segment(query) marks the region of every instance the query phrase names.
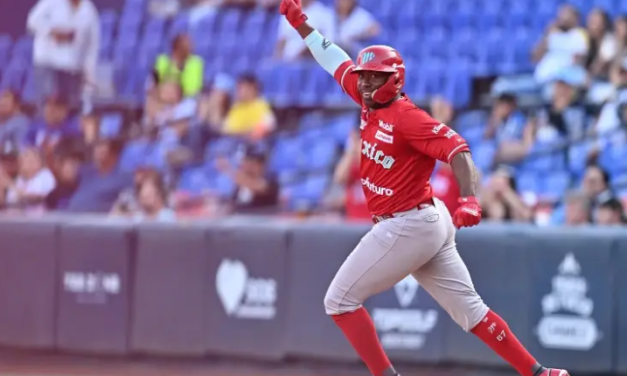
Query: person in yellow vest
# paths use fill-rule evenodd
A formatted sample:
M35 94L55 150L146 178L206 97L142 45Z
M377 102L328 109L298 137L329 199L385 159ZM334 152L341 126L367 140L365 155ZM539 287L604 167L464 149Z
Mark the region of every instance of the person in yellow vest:
M264 137L276 127L276 121L271 106L260 94L260 86L256 77L252 75L244 75L239 77L236 86L235 101L228 113L222 129L222 134L245 136L257 140Z
M154 69L154 74L157 84L169 81L174 81L180 84L182 88L184 96L188 97L197 95L202 90L204 79L204 62L201 56L192 54L192 46L190 38L184 34L180 34L175 37L172 47L172 51L170 55L162 54L157 57Z

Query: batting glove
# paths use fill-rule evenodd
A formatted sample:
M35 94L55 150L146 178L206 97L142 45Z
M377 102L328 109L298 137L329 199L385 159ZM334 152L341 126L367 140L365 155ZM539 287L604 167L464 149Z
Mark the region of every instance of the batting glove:
M460 205L455 212L453 216L453 222L456 228L468 227L472 227L479 224L481 218L482 210L479 204L477 199L471 196L469 197L459 198L458 201Z
M296 29L306 21L307 21L308 17L303 13L302 9L301 0L282 0L279 9L280 14L285 16L285 17L292 27Z

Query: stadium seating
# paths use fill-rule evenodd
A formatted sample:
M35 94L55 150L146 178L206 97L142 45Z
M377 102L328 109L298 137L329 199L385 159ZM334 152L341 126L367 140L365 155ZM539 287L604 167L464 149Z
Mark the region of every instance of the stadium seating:
M170 20L149 17L144 0L127 0L121 11L101 10L100 59L111 62L115 70L115 84L120 98L143 100L145 80L158 53L169 52L174 35L187 31L193 40L196 52L205 59L205 81L210 84L217 73L235 75L252 70L260 78L264 94L276 108L299 107L349 108L354 111L336 116L311 115L302 119L296 133L280 133L270 154L269 166L282 183L282 193L292 208L314 205L321 200L333 166L357 121L354 104L326 72L312 62L286 64L272 60L280 18L276 10L225 8L191 24L187 13L182 13ZM532 71L529 50L542 34L563 0L504 1L500 0L360 0L361 5L372 12L383 25L383 34L371 41L395 46L406 59L408 68L405 88L410 98L419 101L443 94L458 108L464 108L470 101L473 78ZM533 152L541 153L516 166L519 190L547 200L556 200L582 175L591 144L578 142L563 152L544 153L556 145L536 145ZM27 101L34 101L34 78L31 66L32 38L27 36L15 39L0 34L0 88L20 90ZM196 193L210 189L225 197L235 189L228 178L218 173L213 163L218 156L234 155L241 143L238 139L222 138L209 143L205 151L206 164L185 170L179 183L180 189ZM490 171L497 145L483 138L487 115L486 111L465 111L457 117L456 128L470 143L478 166L485 174ZM163 149L138 140L128 146L122 159L124 168L132 169L143 164L164 167ZM609 171L615 184L623 184L627 175L627 148L619 143L602 150L599 160ZM627 12L627 2L619 0L572 0L584 15L595 6L603 7L613 16ZM102 132L106 135L116 134L121 128L121 118L109 114L103 119ZM322 142L311 142L322 133ZM335 0L322 0L332 6Z

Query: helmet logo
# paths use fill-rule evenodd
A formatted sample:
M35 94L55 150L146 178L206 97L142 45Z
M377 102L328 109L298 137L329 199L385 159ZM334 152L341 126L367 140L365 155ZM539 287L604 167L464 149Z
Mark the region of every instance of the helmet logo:
M371 61L375 58L375 54L372 52L367 52L362 55L362 64Z

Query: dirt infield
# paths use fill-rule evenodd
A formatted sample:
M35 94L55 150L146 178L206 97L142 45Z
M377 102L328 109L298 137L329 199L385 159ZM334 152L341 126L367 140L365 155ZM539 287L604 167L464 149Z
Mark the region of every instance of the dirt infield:
M0 376L183 376L340 376L368 376L367 370L359 365L344 365L315 363L289 362L282 364L212 359L195 360L189 359L129 358L84 356L34 353L4 350L0 352ZM442 367L421 367L398 365L404 376L512 376L516 373L494 370Z

